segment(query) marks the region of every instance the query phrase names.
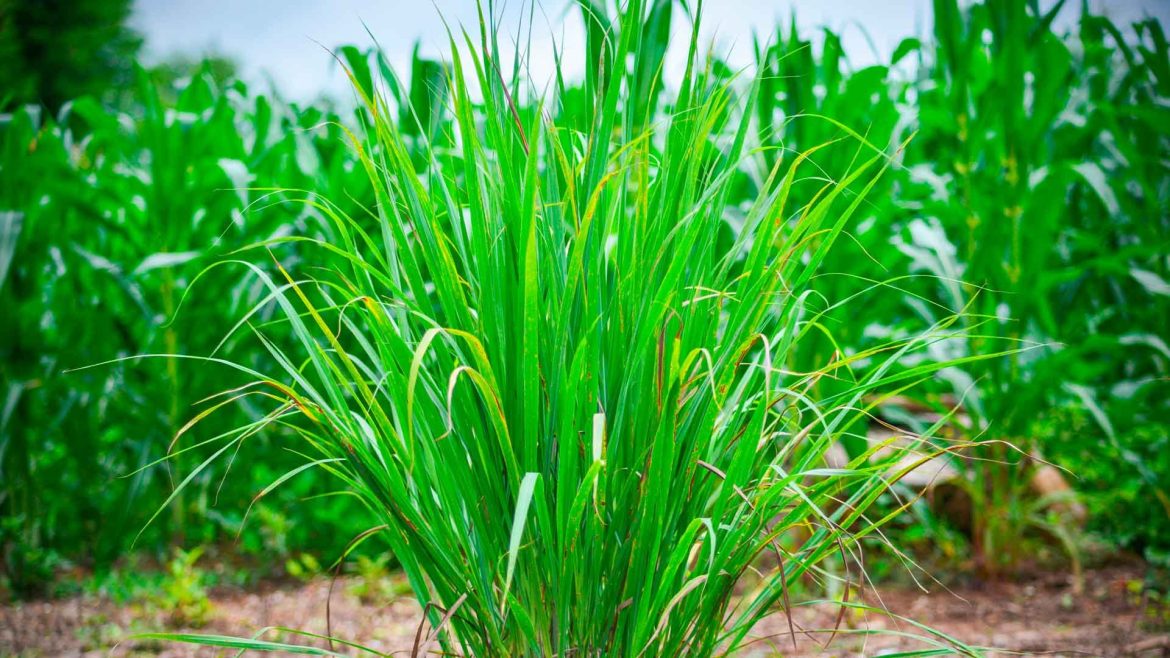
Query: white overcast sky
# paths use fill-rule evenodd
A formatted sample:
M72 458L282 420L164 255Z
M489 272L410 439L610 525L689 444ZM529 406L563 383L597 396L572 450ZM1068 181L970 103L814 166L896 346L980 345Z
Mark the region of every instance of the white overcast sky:
M332 48L343 44L371 45L368 27L400 71L407 62L415 40L420 41L424 54L437 55L447 49L443 17L453 26L463 25L474 34L478 28L474 0L137 0L131 22L145 37L147 60L156 60L174 53L199 54L212 52L226 55L239 62L243 76L254 81L273 80L278 90L293 100L310 100L320 94L347 95L347 82L322 45ZM704 12L704 42L713 41L739 65L749 60L753 32L766 38L780 19L786 20L795 12L798 24L807 30L826 25L844 36L846 50L855 65L866 65L888 56L903 37L923 33L929 28L931 0L706 0ZM535 77L547 76L551 70L551 44L554 39L568 55L570 68L581 64L571 56L582 47L581 17L572 0L537 0L530 66ZM1126 22L1151 14L1170 26L1170 0L1092 0L1093 7L1104 8L1116 19ZM528 0L510 0L503 8L510 27ZM688 28L680 12L676 14L674 43L685 43ZM682 55L675 51L670 61L677 70ZM1078 8L1081 0L1069 0L1066 12Z

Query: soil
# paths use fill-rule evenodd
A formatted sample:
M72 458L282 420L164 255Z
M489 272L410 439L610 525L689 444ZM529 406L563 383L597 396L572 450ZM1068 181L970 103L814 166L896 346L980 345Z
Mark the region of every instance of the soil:
M998 647L987 655L1004 656L1014 652L1037 653L1053 656L1129 656L1143 658L1170 657L1170 633L1165 622L1150 617L1169 613L1134 592L1134 583L1143 580L1144 566L1132 563L1101 568L1086 573L1082 591L1078 594L1069 574L1043 573L1015 582L972 584L927 592L914 588L885 586L863 598L865 603L926 624L972 646ZM235 651L129 638L132 634L161 629L185 630L145 604L119 605L92 596L0 606L0 657L17 656L23 658L123 656L172 658L234 656ZM880 630L922 635L925 631L892 616L849 610L828 649L821 648L829 633L815 630L832 628L837 618L837 608L799 607L792 616L797 630L796 651L783 612L766 619L756 630L757 641L741 652L745 656L870 656L930 647L903 635L866 632ZM278 626L326 634L325 610L331 584L325 579L302 584L264 585L253 591L213 591L211 619L197 632L250 636L267 627ZM343 578L335 584L331 607L333 636L353 639L383 652L409 656L419 627L420 609L407 594L391 600L361 602L355 594L357 581ZM322 646L325 642L272 630L264 638Z

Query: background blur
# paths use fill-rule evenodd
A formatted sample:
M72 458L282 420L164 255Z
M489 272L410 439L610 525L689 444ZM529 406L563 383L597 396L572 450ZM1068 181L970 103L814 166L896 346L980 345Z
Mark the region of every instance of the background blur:
M134 2L129 24L144 36L144 58L155 63L177 54L189 57L206 54L224 55L237 63L242 76L253 81L269 79L290 99L306 101L324 94L345 98L350 94L347 80L316 43L329 47L339 44L373 45L366 28L377 37L388 59L399 68L408 64L416 41L425 57L436 57L448 47L445 23L456 30L461 24L474 34L478 22L472 0L417 2L402 0L275 1L235 2L228 0L141 0ZM886 61L903 38L930 30L931 0L893 0L885 3L860 0L734 0L706 2L703 34L732 65L744 66L753 60L749 35L770 33L779 22L794 18L801 30L814 36L818 28L828 27L838 34L854 66ZM537 78L551 74L551 59L547 56L552 38L560 45L570 71L584 72L584 26L580 12L567 2L546 2L536 12L531 63ZM1164 21L1170 16L1170 4L1161 0L1089 0L1093 11L1106 12L1121 25L1149 16ZM505 25L514 25L528 4L520 0L500 4ZM685 53L676 48L668 55L667 76L680 73ZM678 21L672 26L676 44L687 35L688 26ZM1075 2L1059 22L1065 26L1071 24L1080 4ZM1049 10L1054 3L1046 0L1040 5Z

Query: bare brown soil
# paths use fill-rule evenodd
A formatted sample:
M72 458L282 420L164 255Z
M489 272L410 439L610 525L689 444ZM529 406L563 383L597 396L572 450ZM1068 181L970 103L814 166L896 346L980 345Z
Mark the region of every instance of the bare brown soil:
M1170 656L1170 634L1158 630L1148 602L1133 593L1130 584L1143 578L1140 564L1104 568L1087 573L1083 593L1076 593L1067 574L1041 574L1021 582L985 584L934 591L890 587L865 597L866 603L918 621L972 645L999 648L988 655L1007 656L1009 651L1061 656L1129 656L1149 658ZM145 603L119 606L107 601L83 597L63 600L34 602L0 608L0 655L26 658L119 656L172 658L234 656L235 651L128 639L132 634L174 626ZM792 621L798 626L795 651L784 614L773 615L756 629L759 639L741 654L749 656L875 656L902 650L928 648L920 640L888 634L865 635L867 630L885 630L924 636L925 632L907 622L874 613L850 612L844 616L842 629L826 650L820 646L829 636L816 630L832 627L838 615L836 609L805 607L796 609ZM283 626L324 634L329 581L321 580L295 586L265 586L256 591L223 591L214 593L211 620L199 632L232 635L253 635L264 627ZM396 655L410 655L420 618L419 607L407 595L391 601L362 603L351 591L354 582L342 579L336 585L332 603L332 633ZM290 634L273 631L265 639L313 643Z

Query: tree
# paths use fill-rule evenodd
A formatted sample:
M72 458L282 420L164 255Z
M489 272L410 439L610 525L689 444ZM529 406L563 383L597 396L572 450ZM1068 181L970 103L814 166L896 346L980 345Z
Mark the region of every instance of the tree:
M85 95L101 96L109 90L126 86L132 81L134 62L143 38L125 24L131 10L131 0L0 0L0 109L26 103L38 103L55 112L68 100Z

